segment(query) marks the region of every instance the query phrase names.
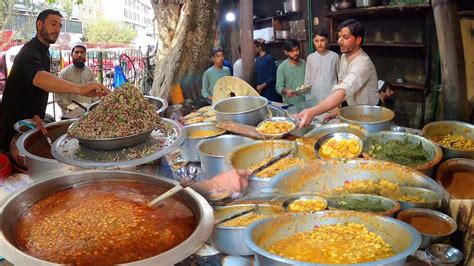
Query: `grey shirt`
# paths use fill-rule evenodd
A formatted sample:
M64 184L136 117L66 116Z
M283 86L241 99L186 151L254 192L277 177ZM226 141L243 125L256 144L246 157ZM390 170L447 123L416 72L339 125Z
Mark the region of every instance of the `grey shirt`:
M339 83L334 86L332 90L343 89L346 91L346 100L348 105L377 105L379 101L379 95L377 83L378 81L376 70L374 65L366 52L361 49L356 56L349 62L345 54L341 56L340 65L340 69L338 75Z
M83 85L95 81L95 77L93 71L86 65L83 69L75 67L72 63L65 68L58 74L59 78L66 80L78 85ZM72 104L73 99L87 106L91 103L96 101L99 99L96 97L88 97L80 95L74 94L55 94L55 98L58 104L63 112L67 112L69 108L67 107Z
M332 87L337 84L337 74L339 67L339 56L337 53L328 50L323 56L318 52L314 52L307 57L306 66L305 76L305 80L304 84L312 84L311 92L306 96L306 100L313 100L317 103L323 100L328 97L332 90Z

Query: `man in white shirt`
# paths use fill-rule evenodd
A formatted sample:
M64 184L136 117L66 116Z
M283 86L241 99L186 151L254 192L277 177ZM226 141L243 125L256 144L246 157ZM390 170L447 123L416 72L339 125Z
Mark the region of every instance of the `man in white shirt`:
M85 44L81 43L76 43L72 48L71 53L72 59L72 63L65 68L58 74L59 78L69 81L75 84L81 85L96 81L95 80L95 77L93 72L89 66L85 65L86 52L86 48ZM89 97L73 94L59 94L55 93L55 98L62 111L66 112L76 108L71 108L72 100L74 100L86 106L93 102L98 100L98 98Z
M233 76L242 79L242 68L241 51L241 47L239 46L237 50L238 56L239 57L235 62L233 66Z
M331 110L342 104L346 101L348 105L358 105L362 104L373 105L379 105L379 95L377 85L378 78L373 64L369 57L361 47L363 41L364 27L360 22L350 19L341 23L338 28L338 42L342 53L338 77L340 82L334 86L330 95L315 106L304 110L295 116L300 120L299 127L301 128L311 123L312 119L317 115Z
M330 95L332 87L337 84L337 74L339 67L339 55L332 51L328 50L328 33L324 28L319 28L315 30L313 41L316 51L307 57L304 84L312 84L311 93L307 95L306 100L313 100L318 103L326 98Z

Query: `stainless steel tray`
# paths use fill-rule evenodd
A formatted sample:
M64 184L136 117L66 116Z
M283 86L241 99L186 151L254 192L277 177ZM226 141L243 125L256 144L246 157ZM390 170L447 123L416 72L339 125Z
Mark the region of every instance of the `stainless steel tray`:
M51 150L53 157L57 160L66 164L77 166L83 168L105 169L116 168L121 168L135 166L147 163L158 159L165 155L175 148L181 145L184 141L185 137L181 130L180 125L176 122L170 119L162 118L162 125L155 129L147 139L141 143L128 148L116 150L101 150L91 149L85 146L81 145L77 139L66 134L62 136L53 143ZM136 153L144 153L138 155Z

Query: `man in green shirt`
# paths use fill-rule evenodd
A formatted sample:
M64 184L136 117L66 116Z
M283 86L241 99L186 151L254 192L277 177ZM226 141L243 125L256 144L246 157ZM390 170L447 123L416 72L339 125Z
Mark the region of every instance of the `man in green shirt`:
M288 58L279 65L277 70L276 87L276 91L283 96L283 103L295 105L306 100L304 96L297 96L295 92L296 88L297 88L304 84L305 72L305 61L300 58L300 44L298 40L290 39L284 42L284 50L285 54Z
M212 58L213 65L204 72L202 82L202 89L201 93L204 98L208 99L211 104L214 87L216 83L221 77L226 76L231 76L230 71L228 67L223 66L224 60L224 50L220 47L216 47L212 50L212 54L211 60Z

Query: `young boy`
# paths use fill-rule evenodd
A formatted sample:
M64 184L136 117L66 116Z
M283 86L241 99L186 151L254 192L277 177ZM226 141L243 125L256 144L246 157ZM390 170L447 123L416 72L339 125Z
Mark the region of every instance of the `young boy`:
M220 47L215 47L212 51L211 55L211 59L214 64L204 72L202 82L202 96L208 100L210 104L212 101L213 90L216 82L223 76L231 76L230 71L228 67L223 66L224 60L224 50Z
M312 84L311 93L307 95L307 100L313 100L317 103L326 98L331 92L332 88L337 82L337 75L339 67L339 55L332 51L328 50L328 33L325 29L317 28L314 34L313 41L316 52L310 54L307 58L305 76L305 84Z
M284 48L284 53L288 58L279 65L277 69L276 87L276 91L283 96L283 103L295 105L304 101L305 97L296 95L295 91L299 86L303 85L305 77L305 61L302 59L300 59L300 45L299 41L293 39L289 39L283 44Z

